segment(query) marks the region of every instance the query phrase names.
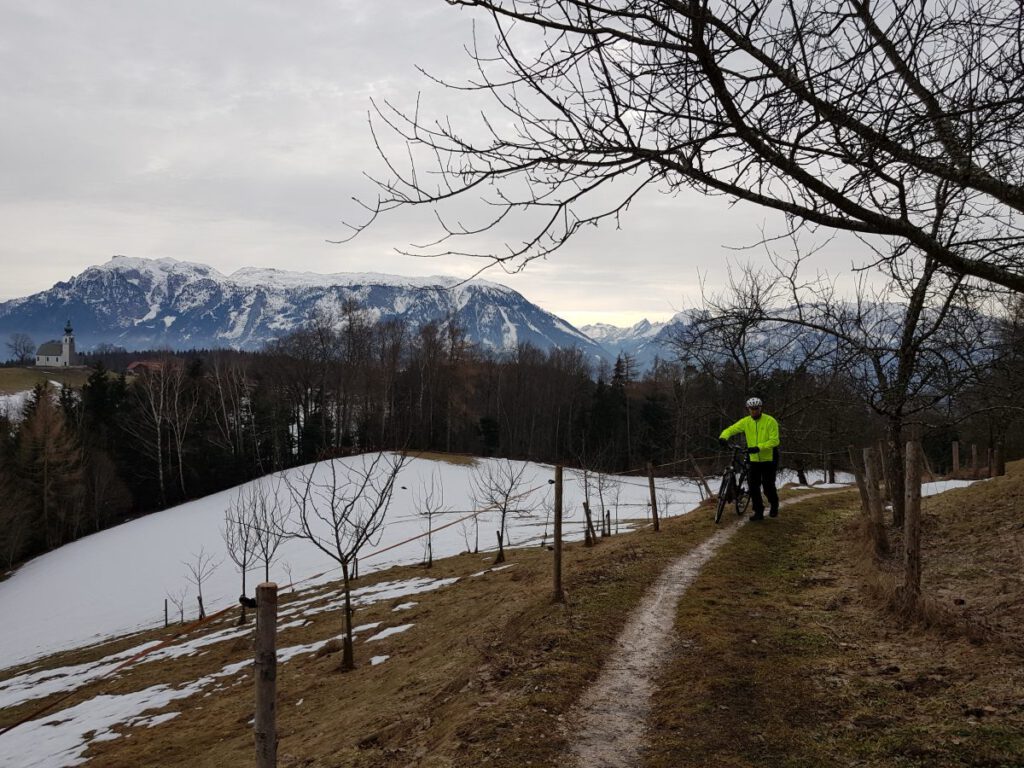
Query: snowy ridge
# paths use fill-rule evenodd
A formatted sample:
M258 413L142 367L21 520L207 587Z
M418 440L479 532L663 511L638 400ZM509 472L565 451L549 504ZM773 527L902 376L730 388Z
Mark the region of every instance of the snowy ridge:
M372 321L400 318L416 329L432 321L443 325L452 319L465 329L469 341L494 351L510 351L523 341L543 349L580 347L591 361L609 357L603 348L570 324L535 305L509 287L482 280L462 280L452 277L403 277L371 273L317 274L247 266L227 276L207 265L168 258L152 259L118 256L33 296L0 303L0 336L23 331L35 339L51 338L69 317L73 322L80 350L105 342L131 349L225 347L253 350L304 325L317 310L340 317L343 307L354 300Z

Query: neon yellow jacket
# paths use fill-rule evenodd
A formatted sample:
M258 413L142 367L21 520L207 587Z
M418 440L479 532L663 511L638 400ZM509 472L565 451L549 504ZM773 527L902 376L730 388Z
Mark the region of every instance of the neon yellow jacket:
M720 438L725 439L740 433L745 433L747 447L756 447L760 450L749 457L751 462L771 462L775 457L775 448L779 446L779 430L777 421L770 415L763 413L756 421L748 415L722 431Z

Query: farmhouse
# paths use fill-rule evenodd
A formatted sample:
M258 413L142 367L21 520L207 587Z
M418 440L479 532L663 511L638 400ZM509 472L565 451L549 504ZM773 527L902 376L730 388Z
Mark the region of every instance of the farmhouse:
M41 344L36 353L35 365L43 367L69 367L81 365L80 357L75 350L75 343L73 330L69 319L64 328L64 335L61 341L52 340Z

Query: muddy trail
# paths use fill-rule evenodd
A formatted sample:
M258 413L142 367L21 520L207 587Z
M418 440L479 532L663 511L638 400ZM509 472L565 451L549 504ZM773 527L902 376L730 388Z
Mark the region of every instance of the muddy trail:
M568 721L573 724L573 731L568 737L575 762L581 768L633 768L640 764L652 694L661 668L670 655L674 637L674 624L679 601L698 576L701 570L747 521L742 519L722 527L703 543L670 564L643 598L618 639L616 650L606 663L599 678L584 694ZM813 494L781 503L783 507L824 494Z

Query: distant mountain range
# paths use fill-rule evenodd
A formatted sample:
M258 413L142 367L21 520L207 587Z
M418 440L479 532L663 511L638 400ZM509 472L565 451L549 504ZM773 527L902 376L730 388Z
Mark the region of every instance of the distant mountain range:
M408 278L376 274L313 274L247 267L227 276L206 265L175 260L115 257L41 293L0 303L0 340L16 332L28 333L37 344L60 336L65 320L72 320L79 350L87 351L103 342L133 349L227 347L253 350L302 326L317 308L335 309L352 299L374 319L399 318L416 327L451 317L466 329L468 338L482 347L499 351L512 349L524 341L543 349L578 347L593 361L614 359L615 353L559 317L538 307L510 288L483 280L460 281L449 277Z
M652 323L645 319L629 328L623 328L606 324L595 324L582 326L580 330L611 353L613 360L619 353L629 355L636 363L640 371L648 368L657 356L665 360L672 355L670 340L672 335L687 319L686 313L678 313L669 320L661 323Z

